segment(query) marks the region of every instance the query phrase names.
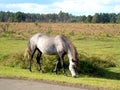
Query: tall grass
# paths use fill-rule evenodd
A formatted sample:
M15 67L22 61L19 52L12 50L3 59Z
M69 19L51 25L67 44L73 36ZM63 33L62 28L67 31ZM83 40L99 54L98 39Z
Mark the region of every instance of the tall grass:
M102 77L110 77L108 76L112 77L106 73L108 73L108 71L104 68L116 67L116 64L110 59L106 61L107 60L101 60L101 59L97 57L92 57L94 56L90 57L83 55L85 54L80 54L78 71L78 75L81 74L85 74L89 76ZM26 60L23 56L23 53L17 53L15 54L14 54L10 57L4 57L2 58L3 60L0 65L8 66L13 67L18 67L22 69L27 69L28 65L28 61L29 62L27 58ZM47 72L48 74L48 72L52 73L54 69L56 62L56 57L54 56L43 55L41 61L43 72ZM68 69L69 62L67 57L65 57L65 64L66 70L68 74L69 76L70 74L70 73ZM33 70L36 70L37 68L37 66L35 58L34 58L32 66ZM116 75L116 78L114 75L114 78L119 79L120 79L120 77ZM6 60L3 59L7 58L6 59ZM62 73L61 71L60 73Z
M51 30L56 33L58 32L65 31L65 33L70 31L74 31L76 33L81 32L79 33L90 35L107 35L105 34L114 35L119 35L120 30L119 27L120 29L120 24L87 24L71 23L40 23L37 22L33 23L0 23L0 26L3 26L7 27L7 30L12 30L18 32L30 33L33 32L46 32L47 30ZM3 30L2 27L0 27L0 31Z

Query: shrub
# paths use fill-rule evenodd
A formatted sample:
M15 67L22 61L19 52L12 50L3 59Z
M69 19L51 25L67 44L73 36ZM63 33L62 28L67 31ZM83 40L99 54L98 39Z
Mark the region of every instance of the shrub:
M114 62L111 60L112 61L103 60L97 57L88 57L87 55L81 54L80 53L80 57L78 70L78 74L86 74L92 76L98 76L103 77L107 73L105 68L108 67L106 68L110 67L114 67L116 66ZM3 64L11 67L18 67L23 69L27 69L28 65L28 59L27 59L23 57L23 53L17 53L15 54L8 59L6 61L5 59ZM42 55L41 62L43 72L53 72L56 62L56 57L54 56ZM68 68L69 66L69 62L67 56L65 56L65 68L68 74L70 74L70 72ZM35 58L36 58L36 54L35 57L33 59L32 68L33 70L38 68L37 67L37 66ZM61 69L59 73L62 73L62 69Z
M114 59L104 60L103 60L97 57L92 57L94 56L90 57L89 57L83 54L80 54L81 57L79 62L80 64L78 69L78 73L86 74L92 76L97 76L101 77L105 76L106 72L107 74L108 72L105 68L111 67L115 67L116 65L114 61L112 60Z
M5 23L5 24L0 25L3 32L6 32L8 29L10 25L9 23Z

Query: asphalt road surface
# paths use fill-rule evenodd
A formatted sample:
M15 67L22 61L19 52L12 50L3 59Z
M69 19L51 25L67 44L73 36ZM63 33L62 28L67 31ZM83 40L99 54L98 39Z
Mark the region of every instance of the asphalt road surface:
M87 89L81 88L68 86L55 84L46 83L41 81L40 82L38 81L22 80L14 79L6 79L0 78L0 90L89 90Z

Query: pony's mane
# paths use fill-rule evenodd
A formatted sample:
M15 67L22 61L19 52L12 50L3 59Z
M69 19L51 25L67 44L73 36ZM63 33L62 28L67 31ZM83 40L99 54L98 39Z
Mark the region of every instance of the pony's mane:
M74 61L78 60L78 53L75 46L73 44L69 38L63 35L61 35L62 41L63 39L65 43L66 41L68 45L67 45L72 53L72 54L74 57L73 61L74 59Z

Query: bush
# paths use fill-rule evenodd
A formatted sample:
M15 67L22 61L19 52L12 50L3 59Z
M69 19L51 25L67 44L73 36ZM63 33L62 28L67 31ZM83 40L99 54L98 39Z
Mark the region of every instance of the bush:
M79 62L80 64L78 70L79 75L80 73L85 74L92 76L97 76L102 77L106 75L107 75L108 71L105 69L111 67L115 67L116 65L114 61L112 61L114 60L109 58L109 60L103 60L97 57L92 57L94 56L90 57L85 56L87 55L81 54L80 55L81 57Z
M0 26L3 32L6 32L8 29L10 25L9 23L4 23L6 24L1 24Z
M107 60L101 60L100 58L96 57L89 57L83 54L78 55L80 56L78 71L78 74L86 74L92 76L98 76L103 77L107 73L105 68L108 67L106 68L110 67L114 67L116 66L114 62L113 61L112 59L111 61L109 57L109 61ZM23 53L17 53L2 62L2 64L12 67L18 67L23 69L27 69L28 65L28 61L29 63L28 59L27 59L23 57ZM41 62L43 72L53 72L56 62L56 57L54 56L42 55ZM67 56L65 56L65 68L68 74L69 73L70 75L70 72L68 68L69 66L69 62ZM33 71L35 69L37 69L36 58L36 54L35 57L33 59L32 67ZM59 73L62 73L62 69L61 69Z

